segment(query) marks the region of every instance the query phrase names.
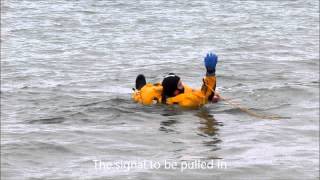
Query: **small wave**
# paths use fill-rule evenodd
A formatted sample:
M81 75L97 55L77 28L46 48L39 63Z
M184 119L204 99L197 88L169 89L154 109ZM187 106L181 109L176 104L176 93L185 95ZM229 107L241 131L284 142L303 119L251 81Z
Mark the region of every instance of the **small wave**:
M108 100L104 100L102 101L98 101L84 104L77 105L80 106L87 107L97 105L101 103L103 103L107 101Z
M125 104L129 102L129 100L128 99L118 98L112 98L114 99L104 100L98 101L82 104L81 104L77 106L82 106L86 107L98 105L111 105L115 106L113 105ZM131 100L130 102L132 102Z
M30 124L59 124L65 122L66 119L63 117L55 117L51 118L48 118L38 119L26 121Z
M217 114L221 113L234 114L240 114L242 111L238 108L228 108L230 109L219 110L221 111L216 111L213 113Z
M59 152L66 153L73 152L64 145L60 145L55 143L50 143L38 142L34 145L36 148L37 149L42 149L46 150L48 149Z
M209 141L205 141L202 143L206 146L211 146L216 147L217 145L218 144L222 142L223 141L217 138L213 138L213 140Z

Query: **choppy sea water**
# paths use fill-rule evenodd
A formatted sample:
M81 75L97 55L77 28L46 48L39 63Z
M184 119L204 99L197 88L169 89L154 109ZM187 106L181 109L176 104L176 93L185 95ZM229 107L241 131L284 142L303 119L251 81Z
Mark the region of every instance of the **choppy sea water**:
M1 2L1 179L319 179L319 2L313 0L215 1L162 1L118 1L80 0L61 1L5 0ZM159 105L147 107L133 103L130 98L136 75L140 73L145 74L149 82L158 82L169 72L176 72L186 84L196 88L201 86L201 80L205 72L203 57L209 51L215 51L220 58L217 66L218 90L222 95L258 113L279 115L287 118L277 120L259 119L221 102L217 104L209 104L198 110L187 110ZM115 163L126 162L159 162L161 167L135 167L131 169L117 168ZM207 163L213 161L228 166L225 168L187 168L182 171L183 163L200 162ZM95 167L95 162L114 163L108 168ZM165 160L178 163L176 168L165 168Z

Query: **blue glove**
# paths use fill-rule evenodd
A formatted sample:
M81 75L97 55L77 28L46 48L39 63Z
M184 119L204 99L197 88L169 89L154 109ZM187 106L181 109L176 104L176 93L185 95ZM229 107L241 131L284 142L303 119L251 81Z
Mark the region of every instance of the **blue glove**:
M208 53L204 59L205 66L207 70L207 74L215 74L216 65L218 61L218 58L216 54L212 53Z

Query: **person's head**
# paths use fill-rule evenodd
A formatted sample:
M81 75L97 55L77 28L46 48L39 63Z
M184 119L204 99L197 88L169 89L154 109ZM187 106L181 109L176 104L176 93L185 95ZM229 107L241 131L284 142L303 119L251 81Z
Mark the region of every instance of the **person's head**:
M163 79L162 84L163 90L162 97L164 101L168 97L173 97L179 94L184 92L184 88L179 76L178 76L173 73L170 73Z

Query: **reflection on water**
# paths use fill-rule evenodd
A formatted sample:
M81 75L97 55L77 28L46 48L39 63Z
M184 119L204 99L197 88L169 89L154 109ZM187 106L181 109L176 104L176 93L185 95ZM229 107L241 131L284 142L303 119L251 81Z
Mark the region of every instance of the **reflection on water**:
M218 126L222 126L223 124L216 121L216 119L209 113L208 109L204 108L201 109L194 115L200 118L200 122L201 126L198 128L200 131L202 133L198 135L207 136L215 136L217 135L217 131L219 130Z
M176 106L170 106L162 105L163 108L164 106L163 113L160 114L163 116L169 116L167 117L172 116L181 115L183 110L183 109L180 108Z
M220 149L217 145L223 141L219 138L218 130L219 132L219 126L223 126L223 123L219 122L215 119L213 115L211 115L208 109L204 107L198 110L192 111L185 110L185 111L179 108L169 107L167 107L161 115L169 118L165 120L160 122L160 126L159 130L168 133L175 133L180 134L175 125L183 122L181 122L177 120L177 116L185 114L189 114L191 112L193 116L197 117L198 120L199 118L199 123L197 128L196 130L196 134L200 136L205 138L202 142L204 146L211 147L213 151Z
M163 121L160 123L161 125L159 129L161 131L168 133L173 133L171 132L180 133L177 131L173 129L175 128L170 127L173 125L179 122L176 121L178 120L172 119L168 119L170 120Z
M215 151L220 149L217 145L223 141L219 138L218 130L219 132L219 126L223 126L223 123L219 122L209 113L208 109L204 108L201 109L194 115L200 118L200 125L198 128L199 131L198 135L206 137L208 137L211 139L207 140L207 139L203 141L204 146L207 146L212 147L211 151Z

